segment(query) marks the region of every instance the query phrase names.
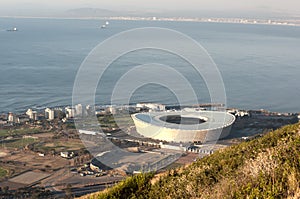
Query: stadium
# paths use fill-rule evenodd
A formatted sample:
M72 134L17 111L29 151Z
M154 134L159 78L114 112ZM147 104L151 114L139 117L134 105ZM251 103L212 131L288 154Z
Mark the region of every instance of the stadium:
M132 118L135 124L137 132L142 136L158 140L170 142L178 142L183 143L194 142L203 143L209 141L213 141L224 138L230 134L231 127L235 120L235 116L225 112L215 111L175 111L171 112L152 112L132 114Z

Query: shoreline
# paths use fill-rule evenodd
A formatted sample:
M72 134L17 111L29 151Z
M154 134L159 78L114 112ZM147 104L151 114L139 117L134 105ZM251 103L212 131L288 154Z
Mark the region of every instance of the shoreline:
M28 19L44 19L67 20L95 20L130 21L151 21L174 22L187 22L210 23L216 23L233 24L256 25L266 25L281 26L300 27L300 20L292 19L266 19L244 18L230 18L222 17L218 18L210 17L198 17L193 18L177 17L132 17L126 16L104 17L71 17L61 16L63 17L47 16L7 16L3 15L5 16L0 16L0 18L5 18Z
M182 106L181 108L188 107L193 107L198 108L196 107L205 108L216 108L221 107L226 109L223 110L229 110L250 111L265 111L270 113L286 115L289 114L289 115L296 114L300 114L299 112L276 111L274 111L269 109L261 108L244 108L234 107L230 106L230 107L218 104L204 103L199 103L201 104L193 105L189 105L187 104ZM29 106L25 108L22 108L17 111L11 111L5 112L0 110L0 116L7 115L10 113L12 113L16 115L24 115L28 109L32 109L33 111L37 111L37 113L43 113L45 109L49 108L53 110L58 109L62 109L62 110L68 107L74 108L75 105L69 104L71 105L66 105L46 106L37 107L35 106L31 107ZM93 109L100 109L112 107L115 108L128 108L137 107L135 106L139 103L134 103L130 104L101 104L89 105L91 106L95 108ZM169 108L174 107L179 107L179 109L181 105L175 104L162 104ZM157 102L148 102L146 103L153 104L157 104ZM88 106L88 105L84 105L84 106Z

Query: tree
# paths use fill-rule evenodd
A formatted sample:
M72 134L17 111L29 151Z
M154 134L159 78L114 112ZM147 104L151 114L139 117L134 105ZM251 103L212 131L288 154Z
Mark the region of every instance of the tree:
M72 193L72 188L71 190L72 186L71 184L67 184L67 186L65 190L65 198L68 199L73 199L74 197Z
M3 188L2 186L2 192L6 194L7 193L9 192L9 187L8 186L4 186Z

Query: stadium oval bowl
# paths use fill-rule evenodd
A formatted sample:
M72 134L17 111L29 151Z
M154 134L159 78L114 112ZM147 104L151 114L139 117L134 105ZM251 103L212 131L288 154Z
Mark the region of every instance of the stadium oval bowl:
M226 112L214 111L195 111L191 112L183 111L177 111L173 112L160 112L138 113L131 116L135 124L137 132L141 135L145 137L163 141L174 142L199 142L203 143L209 141L215 141L223 138L229 135L231 127L235 120L235 116Z

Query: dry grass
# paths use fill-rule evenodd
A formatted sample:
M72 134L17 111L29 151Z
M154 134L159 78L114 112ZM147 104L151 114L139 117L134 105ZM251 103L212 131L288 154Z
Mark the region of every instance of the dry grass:
M198 161L188 166L170 170L164 173L156 175L150 180L151 188L140 198L215 198L213 199L239 198L300 198L300 169L299 161L300 153L299 149L300 145L300 139L299 124L283 127L285 128L272 132L261 138L230 147ZM97 198L98 194L94 194L91 198Z

